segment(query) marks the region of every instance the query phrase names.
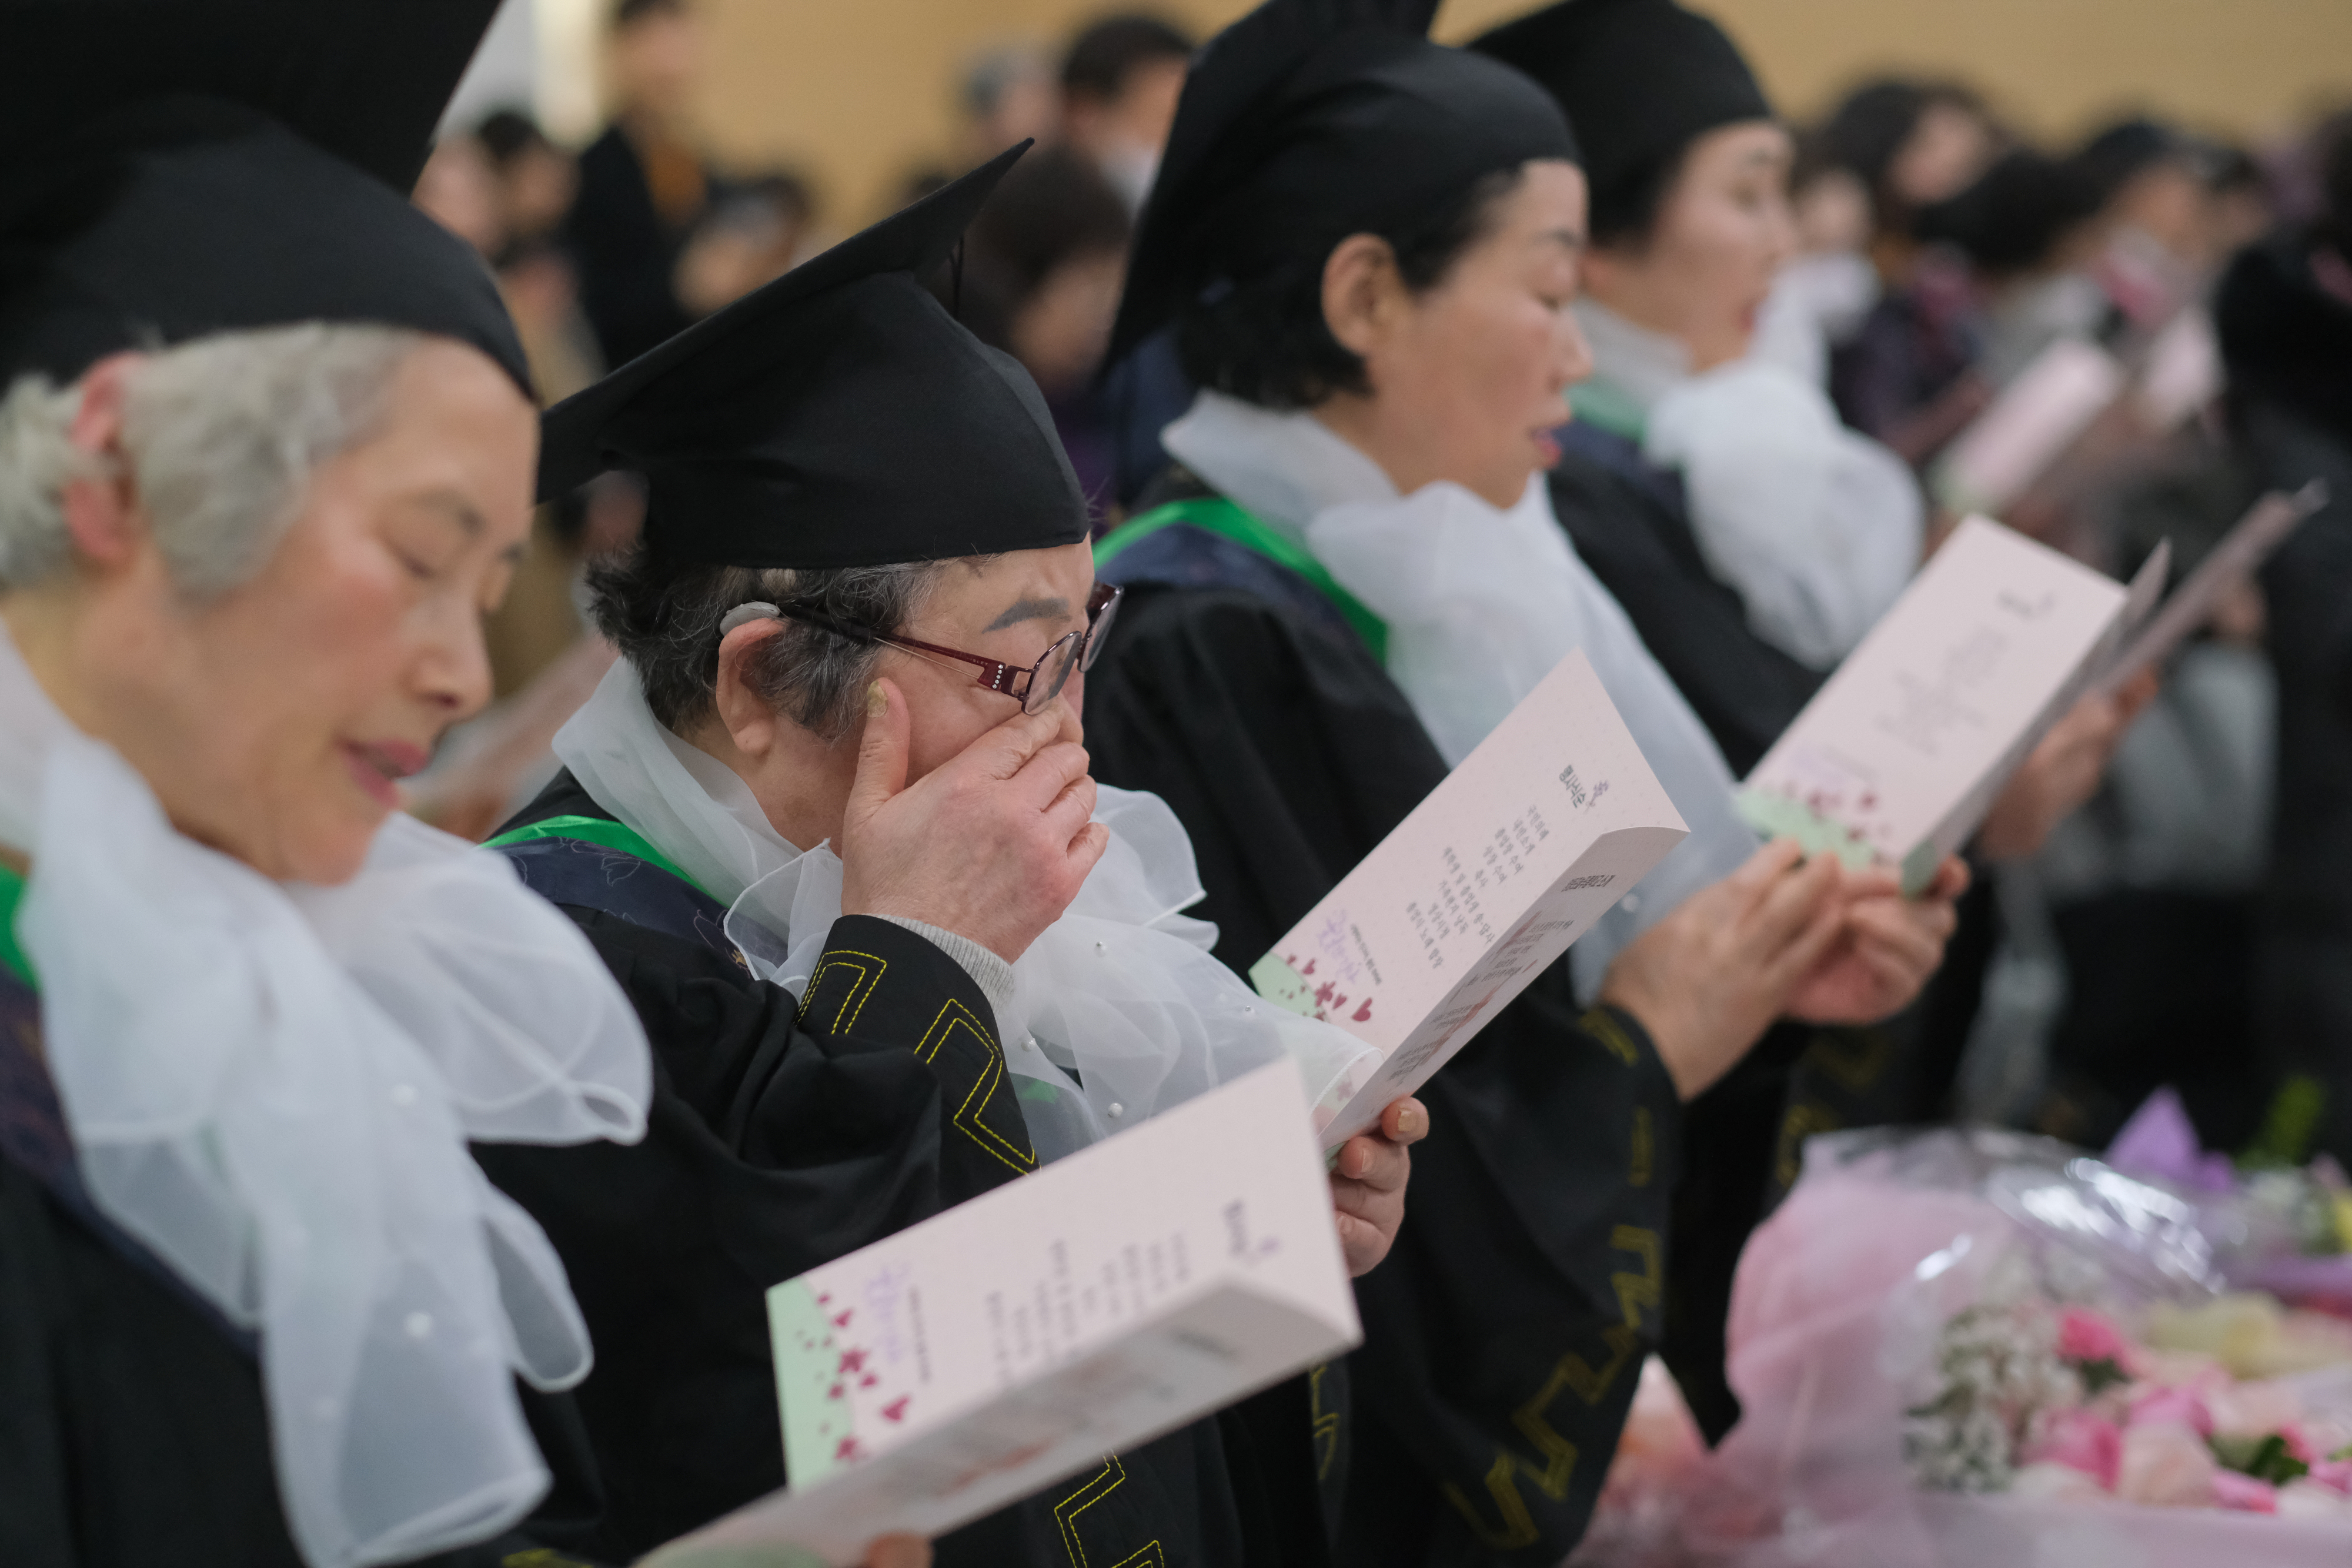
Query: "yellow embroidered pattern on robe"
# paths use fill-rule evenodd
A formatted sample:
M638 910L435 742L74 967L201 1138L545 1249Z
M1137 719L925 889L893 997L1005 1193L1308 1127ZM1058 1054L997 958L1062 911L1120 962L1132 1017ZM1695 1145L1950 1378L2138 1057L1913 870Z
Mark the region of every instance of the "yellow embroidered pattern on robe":
M1116 1559L1106 1554L1098 1563L1087 1553L1079 1521L1082 1514L1118 1490L1126 1480L1123 1466L1117 1455L1107 1456L1105 1468L1055 1504L1054 1511L1072 1568L1166 1568L1166 1556L1160 1542L1156 1538Z
M1531 1398L1512 1412L1511 1422L1545 1462L1539 1467L1500 1445L1483 1482L1500 1521L1492 1525L1465 1490L1448 1480L1442 1489L1485 1547L1496 1552L1518 1550L1538 1542L1542 1533L1517 1484L1522 1476L1554 1502L1566 1499L1579 1456L1578 1448L1551 1426L1545 1414L1562 1391L1573 1391L1587 1406L1597 1406L1629 1364L1637 1365L1642 1353L1641 1312L1645 1307L1655 1312L1663 1296L1663 1249L1657 1233L1643 1228L1619 1225L1611 1235L1612 1249L1635 1255L1642 1271L1619 1270L1611 1276L1623 1321L1603 1329L1601 1339L1611 1354L1597 1370L1578 1352L1566 1352Z
M1579 1025L1627 1067L1638 1065L1641 1051L1617 1019L1607 1008L1596 1007L1588 1010L1579 1020Z
M938 1073L950 1106L950 1124L990 1155L1020 1173L1034 1170L1037 1162L1017 1102L1013 1099L1001 1047L981 1018L961 1002L949 998L915 1048L915 1055ZM803 1022L832 1035L852 1031L887 972L887 961L878 956L845 949L831 949L822 956L804 991L801 1012Z
M1802 1148L1806 1140L1812 1135L1839 1130L1843 1122L1826 1106L1813 1101L1801 1101L1788 1107L1780 1132L1774 1173L1781 1187L1792 1186L1801 1173Z
M951 1116L952 1124L994 1156L1021 1173L1034 1169L1037 1163L1017 1101L1008 1088L1008 1074L1001 1048L991 1031L969 1008L951 998L945 1004L915 1051L919 1059L936 1067L940 1057L960 1032L976 1041L982 1056L981 1068Z
M1328 1370L1328 1364L1308 1368L1310 1439L1316 1458L1318 1481L1328 1479L1338 1453L1341 1434L1342 1416L1339 1411L1324 1411L1321 1397L1322 1385Z
M853 1030L865 1005L874 993L887 967L887 961L877 956L836 948L824 954L803 993L801 1013L803 1019L822 1022L827 1034L842 1034ZM822 996L831 1009L828 1021L824 1007L819 1004ZM828 988L839 994L838 1002L831 1001Z
M1800 1061L1804 1067L1818 1070L1834 1082L1857 1093L1871 1088L1883 1075L1896 1049L1886 1030L1874 1028L1824 1028L1814 1032Z

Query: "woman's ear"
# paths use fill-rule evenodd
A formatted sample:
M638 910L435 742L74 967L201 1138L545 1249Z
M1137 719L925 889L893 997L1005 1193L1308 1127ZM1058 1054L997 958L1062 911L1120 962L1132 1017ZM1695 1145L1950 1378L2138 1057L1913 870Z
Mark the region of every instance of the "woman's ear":
M125 402L130 375L146 356L127 350L99 361L82 375L80 402L68 428L68 437L79 451L96 461L94 472L68 480L60 489L60 506L75 554L88 564L104 570L119 568L130 560L145 531L122 442Z
M753 759L766 756L777 744L780 717L747 680L747 664L767 639L782 633L782 622L772 618L749 622L728 632L721 641L714 699L718 717L738 750Z
M1327 327L1339 344L1360 358L1369 357L1381 345L1405 300L1406 292L1390 243L1375 235L1359 234L1344 238L1327 258L1322 278L1322 308Z

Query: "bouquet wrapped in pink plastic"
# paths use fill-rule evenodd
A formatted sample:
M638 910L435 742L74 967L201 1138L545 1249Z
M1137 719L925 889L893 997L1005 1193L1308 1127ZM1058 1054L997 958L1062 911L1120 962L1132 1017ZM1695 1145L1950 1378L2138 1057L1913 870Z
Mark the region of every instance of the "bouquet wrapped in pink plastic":
M1743 1254L1729 1324L1729 1375L1746 1413L1721 1447L1675 1478L1670 1542L1653 1538L1624 1560L1818 1568L2201 1568L2207 1564L2352 1565L2352 1323L2231 1289L2253 1239L2243 1194L2137 1179L2063 1145L2004 1133L1843 1134L1809 1144L1804 1178Z

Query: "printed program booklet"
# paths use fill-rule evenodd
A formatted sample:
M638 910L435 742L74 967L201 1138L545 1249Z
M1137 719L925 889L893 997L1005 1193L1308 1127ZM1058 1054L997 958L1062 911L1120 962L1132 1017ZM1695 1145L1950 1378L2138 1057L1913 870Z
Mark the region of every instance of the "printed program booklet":
M1795 837L1811 851L1836 852L1850 864L1895 866L1907 891L1917 892L1975 831L2008 779L2042 736L2107 667L2161 594L2170 551L2161 544L2128 588L1989 518L1967 518L1759 762L1740 790L1741 813L1760 833Z
M1339 1025L1382 1051L1383 1062L1322 1130L1327 1150L1375 1124L1389 1103L1413 1092L1686 836L1686 829L1580 651L1570 653L1456 768L1249 972L1260 994L1293 1010Z
M1334 1223L1331 1191L1297 1069L1279 1061L887 1239L772 1289L768 1297L790 1487L664 1548L646 1561L662 1568L813 1568L856 1563L873 1537L900 1531L933 1536L983 1516L1355 1346L1361 1335Z
M2097 674L2093 690L2113 692L2132 676L2168 657L2184 640L2211 621L2230 588L2246 581L2305 518L2327 504L2328 491L2325 482L2314 479L2294 494L2273 491L2260 497L2168 598L2111 664Z
M2127 375L2120 362L2095 344L2063 337L2042 350L1955 440L1932 468L1929 487L1942 506L1957 513L2000 513L2025 493L2126 390Z

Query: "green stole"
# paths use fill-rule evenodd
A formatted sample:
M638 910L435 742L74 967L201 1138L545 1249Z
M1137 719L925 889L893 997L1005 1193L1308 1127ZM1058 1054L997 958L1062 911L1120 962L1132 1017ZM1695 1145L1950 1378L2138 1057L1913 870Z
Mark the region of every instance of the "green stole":
M1375 657L1384 664L1388 632L1385 622L1344 587L1302 545L1223 497L1203 497L1168 503L1129 521L1098 541L1094 549L1097 571L1139 540L1171 525L1186 524L1226 538L1297 574L1324 596L1362 639Z
M37 981L16 935L16 920L26 889L26 877L9 867L0 864L0 963L28 985L37 988Z
M481 848L489 849L539 840L563 839L592 843L641 859L709 896L713 896L635 830L616 821L577 815L561 815L522 826L486 840Z

